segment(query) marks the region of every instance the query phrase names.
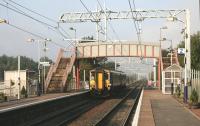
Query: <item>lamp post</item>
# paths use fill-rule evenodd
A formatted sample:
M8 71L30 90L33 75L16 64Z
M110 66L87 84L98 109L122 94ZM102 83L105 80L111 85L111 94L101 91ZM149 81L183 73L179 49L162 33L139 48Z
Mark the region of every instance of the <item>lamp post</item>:
M40 85L41 81L41 75L40 66L41 62L40 61L41 56L40 52L41 54L40 49L40 42L44 42L44 49L43 50L45 54L44 55L44 61L45 63L46 55L46 50L47 52L46 43L47 41L51 41L51 39L47 38L40 40L36 40L31 38L26 41L28 42L37 42L38 44L38 85ZM43 80L44 80L42 87L41 85L42 91L43 94L45 79L45 74L46 76L45 71L45 65L44 67L44 76ZM40 92L38 92L38 95L40 95Z
M161 75L162 73L161 73L161 67L160 67L162 64L161 64L161 59L162 57L161 56L162 55L161 53L162 53L162 45L161 45L161 42L162 42L162 30L168 29L168 27L167 26L164 26L160 28L160 59L159 59L159 65L158 65L159 67L158 67L158 80L159 80L160 89L162 89L161 79L160 79L161 78ZM156 70L156 68L154 70ZM155 62L155 61L154 62ZM155 64L155 63L154 63Z
M169 50L170 48L170 66L174 65L173 64L173 56L172 58L173 53L173 49L172 40L170 40L165 38L164 37L162 41L169 41L170 43L171 44ZM172 96L173 95L174 89L173 77L173 73L171 68L171 89L172 87L171 92Z
M77 89L77 76L76 72L77 72L75 67L73 64L73 82L72 80L73 88L76 89ZM72 27L68 28L73 31L74 31L75 43L75 55L77 55L77 49L76 45L77 47L76 33L76 29Z
M75 37L74 35L75 39L75 48L77 46L76 33L76 29L72 27L69 28L69 29L74 31L75 33Z
M162 35L162 30L168 29L168 27L166 26L164 26L160 28L160 45L161 47Z
M179 20L179 19L175 17L171 18L168 19L171 21L178 21L184 24L184 30L185 28L184 33L185 49L185 53L184 60L185 68L184 72L185 70L184 85L184 102L187 103L188 95L187 80L188 77L190 79L191 78L190 74L188 75L187 76L187 72L191 70L191 54L190 39L190 13L189 9L187 9L183 11L185 11L185 21Z

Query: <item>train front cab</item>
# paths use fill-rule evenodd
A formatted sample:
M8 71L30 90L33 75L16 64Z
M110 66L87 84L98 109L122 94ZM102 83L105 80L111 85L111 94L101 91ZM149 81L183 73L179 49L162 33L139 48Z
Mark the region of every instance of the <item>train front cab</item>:
M104 95L108 94L111 86L110 81L110 75L109 71L105 70L98 70L94 69L96 70L91 70L90 73L90 90L91 94L96 95Z

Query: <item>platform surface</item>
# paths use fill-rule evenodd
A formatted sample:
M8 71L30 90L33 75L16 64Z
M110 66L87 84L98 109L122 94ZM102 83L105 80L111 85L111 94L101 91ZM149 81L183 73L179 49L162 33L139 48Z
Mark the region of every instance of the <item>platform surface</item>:
M41 103L44 102L50 101L56 99L58 99L64 97L69 97L75 95L77 95L88 91L82 91L80 92L75 92L61 93L51 94L47 94L39 96L32 97L30 98L26 98L18 100L11 101L7 102L0 103L0 112L6 111L9 110L18 108L26 106L28 106Z
M200 126L200 120L198 119L189 111L182 105L178 102L170 95L163 95L160 91L156 90L144 90L144 93L142 103L139 120L139 126Z

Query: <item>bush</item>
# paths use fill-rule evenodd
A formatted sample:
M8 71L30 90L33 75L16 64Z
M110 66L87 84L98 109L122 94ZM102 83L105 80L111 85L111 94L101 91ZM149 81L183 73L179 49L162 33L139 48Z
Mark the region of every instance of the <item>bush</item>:
M21 95L25 97L26 99L27 97L27 92L24 86L23 86L21 91Z
M176 88L176 93L177 97L180 97L181 93L181 90L179 84Z
M4 93L0 93L0 100L3 100L4 98Z
M198 100L199 96L196 90L194 89L193 88L190 98L191 104L193 105L198 103Z
M180 98L184 98L184 92L181 92L180 97Z
M7 101L8 99L8 97L6 96L4 96L4 101Z
M7 101L8 97L7 99L7 95L6 97L4 93L0 93L0 100Z

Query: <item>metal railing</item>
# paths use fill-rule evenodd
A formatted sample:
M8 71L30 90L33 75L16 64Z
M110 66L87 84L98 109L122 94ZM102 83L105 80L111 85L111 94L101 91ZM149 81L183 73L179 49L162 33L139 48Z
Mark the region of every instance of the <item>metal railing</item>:
M197 92L199 96L200 94L200 71L193 69L190 71L189 72L191 76L191 91L190 91L191 93L194 88ZM200 96L198 100L200 103Z
M50 83L50 81L52 77L54 72L56 72L56 70L62 57L63 57L64 51L63 49L60 49L58 54L57 57L56 61L54 65L51 65L51 66L47 75L45 82L45 92L46 92Z
M62 84L61 82L62 86L61 90L63 91L65 85L69 74L71 71L76 58L76 56L77 55L73 54L70 59L70 63L66 65L66 66L62 80Z
M175 56L176 64L180 65L178 58L177 50L173 51L175 52Z

